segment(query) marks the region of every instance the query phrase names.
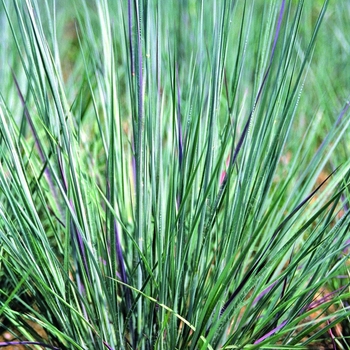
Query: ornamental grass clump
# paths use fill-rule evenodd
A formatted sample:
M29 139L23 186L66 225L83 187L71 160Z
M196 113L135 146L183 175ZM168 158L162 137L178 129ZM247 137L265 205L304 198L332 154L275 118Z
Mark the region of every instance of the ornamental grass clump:
M1 0L1 23L0 180L0 346L21 345L34 349L297 349L320 348L347 349L349 345L349 213L349 81L346 69L350 47L346 15L350 10L348 2L340 1L327 7L328 1L165 1Z

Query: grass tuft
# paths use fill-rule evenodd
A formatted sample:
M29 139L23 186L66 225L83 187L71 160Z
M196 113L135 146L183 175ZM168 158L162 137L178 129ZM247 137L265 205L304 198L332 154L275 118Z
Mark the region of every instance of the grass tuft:
M75 1L2 0L0 8L0 51L0 347L19 346L34 349L270 349L349 348L349 226L349 100L348 58L350 49L346 14L350 7L342 0L328 7L328 1L175 1L171 0L114 2L106 0Z

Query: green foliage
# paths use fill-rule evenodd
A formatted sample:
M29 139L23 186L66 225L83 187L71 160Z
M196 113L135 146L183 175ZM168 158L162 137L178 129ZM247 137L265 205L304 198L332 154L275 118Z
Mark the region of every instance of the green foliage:
M349 346L345 325L350 315L348 258L349 234L349 101L348 57L350 49L346 13L350 7L344 0L327 7L328 1L148 1L75 1L2 0L0 133L0 320L3 331L17 331L13 343L59 349L304 349L325 342L343 350Z

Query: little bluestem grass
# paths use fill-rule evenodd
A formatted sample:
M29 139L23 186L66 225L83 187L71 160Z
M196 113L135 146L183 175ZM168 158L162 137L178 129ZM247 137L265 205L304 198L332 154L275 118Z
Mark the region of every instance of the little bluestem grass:
M349 320L349 186L350 164L347 146L349 139L349 80L345 73L332 76L339 66L346 68L349 45L346 13L350 7L342 1L328 5L328 1L141 1L75 1L2 0L0 21L4 29L1 35L0 166L0 317L2 332L12 333L12 340L0 340L0 346L19 345L59 349L304 349L324 343L341 350L350 346L344 325Z

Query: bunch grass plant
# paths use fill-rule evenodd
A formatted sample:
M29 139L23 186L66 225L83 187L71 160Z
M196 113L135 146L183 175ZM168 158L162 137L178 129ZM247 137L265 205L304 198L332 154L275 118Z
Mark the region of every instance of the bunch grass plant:
M0 123L0 328L13 338L0 340L0 346L21 345L34 349L306 349L323 345L336 349L349 349L349 230L350 223L349 198L349 72L346 68L350 47L346 13L350 13L347 1L253 1L137 0L133 1L83 0L1 0Z

